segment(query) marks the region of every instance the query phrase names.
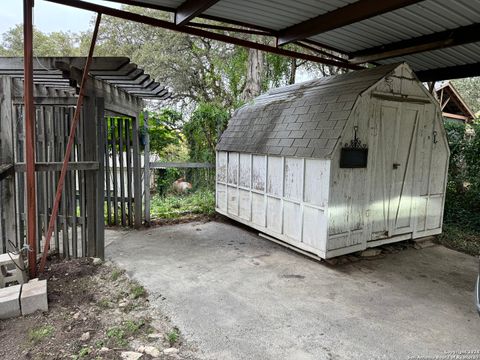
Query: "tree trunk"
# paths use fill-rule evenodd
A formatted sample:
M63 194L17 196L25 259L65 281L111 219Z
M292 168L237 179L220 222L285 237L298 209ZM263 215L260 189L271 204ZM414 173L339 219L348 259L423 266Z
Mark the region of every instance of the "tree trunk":
M242 98L244 101L248 101L257 96L260 95L262 86L262 77L264 70L264 57L262 52L258 50L254 49L249 49L246 84L244 89L242 93Z
M295 58L292 58L291 60L291 64L289 78L288 84L291 85L291 84L295 84L297 67L297 62Z

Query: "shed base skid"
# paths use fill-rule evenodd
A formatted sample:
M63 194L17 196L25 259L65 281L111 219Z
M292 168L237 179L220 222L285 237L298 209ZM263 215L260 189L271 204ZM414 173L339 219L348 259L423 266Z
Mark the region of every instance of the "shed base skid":
M288 248L298 253L319 261L330 259L337 257L362 251L367 249L398 242L410 240L417 242L427 241L432 239L433 235L423 236L414 238L411 233L400 235L386 239L369 241L365 244L359 244L343 248L327 251L326 253L307 245L291 239L284 235L272 232L262 226L258 226L246 220L230 214L216 207L216 212L244 225L248 226L259 231L259 236L263 238ZM441 234L441 229L436 229L435 234Z

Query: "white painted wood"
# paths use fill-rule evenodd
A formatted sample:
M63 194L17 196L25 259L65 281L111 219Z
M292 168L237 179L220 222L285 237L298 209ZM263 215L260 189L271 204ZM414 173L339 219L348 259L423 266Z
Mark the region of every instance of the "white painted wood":
M326 208L328 200L330 179L330 161L326 160L309 159L305 159L304 194L304 202L310 204Z
M301 201L302 199L303 186L304 182L303 175L303 159L297 158L285 158L284 185L284 195L285 199Z
M321 250L322 251L326 251L327 225L327 219L324 212L320 209L314 208L308 206L304 206L303 221L303 237L302 242L310 246Z
M251 186L251 155L249 154L242 153L240 154L239 165L239 185L246 188L250 188Z
M228 183L233 185L237 185L238 183L239 158L239 153L229 152L228 155L228 164L227 169L228 167L227 173Z
M267 179L267 193L279 197L283 197L283 158L275 156L268 156Z
M227 178L227 152L219 151L218 153L217 151L216 164L217 162L216 168L217 180L221 182L226 182Z
M250 220L251 218L251 198L250 191L241 189L239 191L239 216L244 219L246 220Z
M225 185L217 183L216 188L216 204L217 208L226 211L227 209L227 190Z
M237 187L227 186L227 208L229 213L236 215L238 215L239 209L238 191Z
M282 203L281 199L274 198L267 195L267 228L277 233L282 233Z
M266 226L266 198L263 194L252 193L252 223L264 227Z
M284 213L283 215L284 221L283 225L284 229L283 233L294 240L300 242L302 234L302 213L301 204L291 202L284 199L284 205L283 209Z
M252 188L261 191L265 191L266 177L266 156L260 155L252 155Z

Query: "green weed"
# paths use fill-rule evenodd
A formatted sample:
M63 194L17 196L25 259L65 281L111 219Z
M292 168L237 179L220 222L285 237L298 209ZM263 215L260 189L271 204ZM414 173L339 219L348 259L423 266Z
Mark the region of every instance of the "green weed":
M151 201L151 214L152 218L161 219L173 219L192 214L198 214L213 215L215 211L215 198L214 191L210 190L198 190L193 193L184 195L154 196Z
M111 276L111 280L114 281L115 281L122 275L123 271L118 269L116 269L112 271Z
M179 337L179 331L177 328L173 328L166 336L168 341L170 345L171 346L172 346L178 341Z
M46 324L48 325L44 325L33 328L28 331L28 340L35 344L40 342L45 339L51 336L55 330L53 326Z
M133 285L131 289L131 294L133 299L137 299L146 295L146 291L143 286L139 285Z

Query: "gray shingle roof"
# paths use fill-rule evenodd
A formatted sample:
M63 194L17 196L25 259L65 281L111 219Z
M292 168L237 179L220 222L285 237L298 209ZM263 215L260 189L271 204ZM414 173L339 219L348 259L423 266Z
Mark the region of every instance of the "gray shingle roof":
M321 158L328 158L332 153L349 117L357 98L365 91L397 68L400 64L391 64L370 69L352 72L345 74L332 76L271 90L253 100L253 102L238 109L233 115L217 146L218 151L234 151L251 153Z

